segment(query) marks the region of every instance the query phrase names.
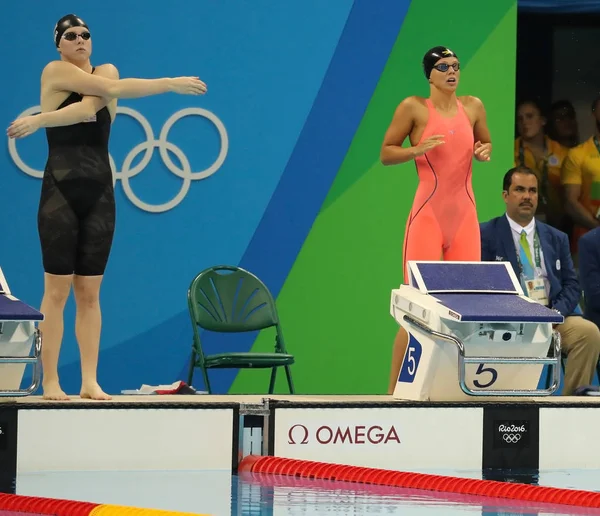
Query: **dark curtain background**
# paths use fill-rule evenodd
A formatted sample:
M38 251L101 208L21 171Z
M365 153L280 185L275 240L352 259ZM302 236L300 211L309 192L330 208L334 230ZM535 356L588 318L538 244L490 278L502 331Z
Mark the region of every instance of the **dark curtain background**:
M548 109L553 101L564 99L570 100L576 107L581 139L588 137L592 128L590 113L591 100L600 93L600 54L598 50L600 19L600 0L518 0L516 93L517 102L527 98L532 98L538 101L544 109Z

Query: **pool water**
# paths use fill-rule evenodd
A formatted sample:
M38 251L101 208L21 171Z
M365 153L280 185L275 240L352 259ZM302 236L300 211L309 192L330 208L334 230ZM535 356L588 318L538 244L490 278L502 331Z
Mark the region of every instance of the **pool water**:
M331 481L302 479L293 477L247 474L233 475L228 471L198 471L170 472L160 471L108 472L61 472L18 475L17 480L17 494L158 509L219 516L240 515L295 515L299 516L320 514L385 515L399 514L406 515L556 515L579 514L600 515L600 510L478 497ZM504 473L504 480L556 487L596 491L600 486L600 471L576 470L570 471ZM424 473L442 474L471 478L488 478L480 472L450 471L428 471ZM500 480L503 476L496 472L494 479Z

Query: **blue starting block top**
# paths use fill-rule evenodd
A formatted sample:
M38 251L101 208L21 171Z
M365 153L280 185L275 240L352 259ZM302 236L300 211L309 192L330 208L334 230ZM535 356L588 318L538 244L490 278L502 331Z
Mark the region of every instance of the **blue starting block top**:
M561 323L565 320L562 315L538 303L532 302L523 297L523 291L509 262L416 262L409 262L411 285L423 293L430 294L462 321L467 322L498 322Z
M563 316L552 310L538 303L529 301L517 295L503 294L467 294L456 293L452 294L439 294L433 295L440 303L460 316L460 320L466 322L496 322L551 323L556 324L563 323Z
M40 321L44 319L43 314L19 300L9 295L0 294L0 322L5 321Z
M5 321L12 321L16 322L29 321L41 321L45 319L42 313L16 298L12 295L5 277L1 268L0 269L0 322Z
M523 292L509 262L430 262L416 261L408 263L411 273L411 284L423 293L444 292L480 292L499 293L522 294Z

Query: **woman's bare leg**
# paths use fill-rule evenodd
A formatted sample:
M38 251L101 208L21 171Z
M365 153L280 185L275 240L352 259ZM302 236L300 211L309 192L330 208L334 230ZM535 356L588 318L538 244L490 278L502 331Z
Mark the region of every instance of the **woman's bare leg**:
M43 398L55 400L65 400L69 399L60 386L58 374L58 363L64 328L64 308L70 292L72 281L72 275L56 275L45 273L44 278L44 293L40 309L45 318L38 326L42 334L42 351L41 355L43 374L42 386L43 390Z
M75 331L80 350L81 358L82 385L80 393L80 397L100 400L110 400L112 397L103 392L97 381L97 370L101 329L101 312L99 298L101 282L104 276L83 276L75 275L73 282L77 309L76 314L76 324Z
M401 367L408 344L409 339L407 331L402 327L400 327L396 335L393 348L391 369L388 390L388 394L393 394L399 375Z

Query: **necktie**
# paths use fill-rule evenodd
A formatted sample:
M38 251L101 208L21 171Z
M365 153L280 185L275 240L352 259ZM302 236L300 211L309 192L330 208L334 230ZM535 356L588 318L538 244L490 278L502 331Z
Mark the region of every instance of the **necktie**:
M523 269L523 273L526 278L531 279L535 278L533 267L533 261L531 255L530 247L527 238L527 233L523 230L520 237L520 259Z

